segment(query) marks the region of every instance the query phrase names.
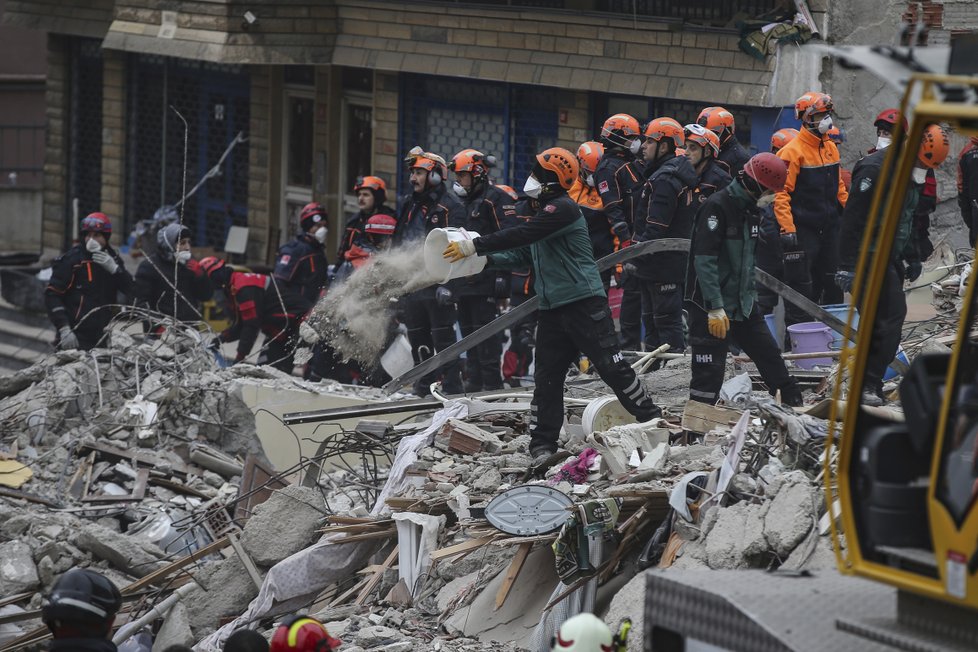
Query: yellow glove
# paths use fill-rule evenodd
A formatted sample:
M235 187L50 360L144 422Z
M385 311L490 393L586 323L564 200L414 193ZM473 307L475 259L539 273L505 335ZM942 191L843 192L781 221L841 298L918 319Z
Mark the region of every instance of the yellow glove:
M729 319L726 314L723 308L708 311L708 332L714 337L720 339L725 339L730 325Z
M473 240L461 240L449 243L443 253L443 257L453 263L475 254L475 246Z

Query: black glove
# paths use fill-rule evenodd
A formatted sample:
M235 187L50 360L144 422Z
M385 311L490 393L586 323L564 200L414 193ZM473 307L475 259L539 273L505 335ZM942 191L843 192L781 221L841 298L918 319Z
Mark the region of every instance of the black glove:
M851 292L854 284L854 280L855 276L854 272L845 270L838 270L835 275L835 282L838 287L845 292Z
M780 238L783 250L786 251L795 251L798 247L797 234L793 232L791 233L781 233Z
M919 261L907 261L905 267L904 272L904 276L907 281L914 282L919 278L922 272L922 263Z
M510 284L508 279L503 277L496 277L494 283L494 292L493 297L496 299L506 299L510 297Z
M624 264L623 263L620 279L622 286L626 283L631 279L636 278L637 269L634 263L629 262Z
M207 348L212 351L220 351L222 342L220 335L215 335L210 341Z
M623 221L617 222L612 225L611 229L614 234L619 240L620 242L624 242L630 239L631 231L627 223Z
M455 300L453 292L448 288L444 286L439 286L436 290L435 294L436 304L442 307L446 307L454 304Z

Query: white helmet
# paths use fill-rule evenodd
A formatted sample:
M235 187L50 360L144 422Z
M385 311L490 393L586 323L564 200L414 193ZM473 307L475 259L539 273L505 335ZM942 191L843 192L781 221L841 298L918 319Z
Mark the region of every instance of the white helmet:
M581 613L565 621L559 628L552 645L552 651L569 652L613 652L613 638L609 627L602 621L591 613Z

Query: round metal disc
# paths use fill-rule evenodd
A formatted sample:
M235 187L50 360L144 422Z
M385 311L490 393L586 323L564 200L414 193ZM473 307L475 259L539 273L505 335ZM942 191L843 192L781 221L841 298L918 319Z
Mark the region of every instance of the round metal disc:
M486 507L485 514L488 521L496 528L506 533L521 536L529 536L547 533L559 529L570 515L569 509L575 504L567 495L551 487L536 485L527 485L512 488L496 496Z

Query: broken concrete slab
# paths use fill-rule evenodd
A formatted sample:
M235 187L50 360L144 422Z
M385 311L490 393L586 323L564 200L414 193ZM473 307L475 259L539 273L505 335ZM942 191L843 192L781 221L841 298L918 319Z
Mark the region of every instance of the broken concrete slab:
M202 632L211 631L225 618L240 615L254 598L258 594L258 590L238 556L232 556L216 564L213 569L207 568L197 573L196 577L199 587L191 591L183 600L190 608L188 612L191 629L198 639Z
M629 618L633 624L628 637L627 652L644 652L644 611L646 584L646 576L644 572L631 579L614 597L603 620L614 633L622 619Z
M401 633L396 630L386 627L377 625L362 628L357 632L354 638L354 643L366 649L373 649L393 643L401 642L404 637Z
M20 541L10 541L0 545L0 596L6 596L36 590L39 586L39 576L33 560L31 548L27 544Z
M166 554L153 544L130 537L97 524L88 524L83 526L73 540L74 545L100 559L107 561L118 569L136 577L142 577L166 565L161 560Z
M191 629L188 610L183 602L178 602L167 612L163 623L153 642L153 652L162 652L171 646L177 645L192 646L196 641Z
M277 491L265 502L257 507L253 516L248 520L241 537L241 544L255 563L261 566L269 567L305 548L316 540L325 515L325 510L322 495L312 488L292 485Z
M706 554L709 567L715 569L727 569L752 568L761 556L768 551L768 545L764 535L764 514L767 510L768 503L756 505L745 502L740 502L720 510L715 523L706 538Z
M782 559L786 558L797 545L817 526L815 511L816 504L815 491L807 475L801 471L793 471L784 475L782 484L766 512L764 519L764 536L772 550Z

